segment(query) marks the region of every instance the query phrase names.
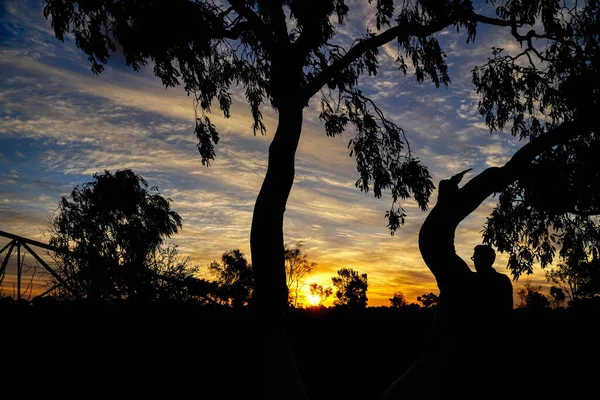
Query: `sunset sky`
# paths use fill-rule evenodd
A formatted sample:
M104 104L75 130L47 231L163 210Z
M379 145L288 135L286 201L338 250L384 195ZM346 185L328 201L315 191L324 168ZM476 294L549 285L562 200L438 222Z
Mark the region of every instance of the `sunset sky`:
M207 279L207 265L229 249L240 248L250 259L249 236L253 205L266 171L267 150L275 128L275 112L266 106L263 111L267 128L266 136L253 136L249 111L243 96L237 93L229 120L214 112L211 118L221 133L216 159L209 168L203 166L195 144L193 99L180 87L166 90L153 74L151 64L136 73L124 65L123 57L115 54L100 77L92 74L86 55L67 37L64 44L56 39L42 12L42 0L4 0L0 6L0 230L47 242L48 221L61 197L78 185L91 180L94 172L130 168L172 200L172 208L183 217L183 230L173 239L201 268ZM418 251L417 233L426 214L410 201L404 204L408 217L405 225L391 237L384 216L392 201L388 194L379 199L354 187L357 179L356 165L346 149L352 130L337 138L326 138L316 100L304 111L305 122L296 161L296 179L288 203L284 226L286 244L302 241L308 257L319 265L307 281L330 286L337 269L349 267L368 274L370 306L388 305L393 292L402 291L410 302L423 293L438 292L433 276L425 266ZM491 55L490 47L502 47L510 51L519 50L506 29L481 27L474 44L466 44L466 35L449 28L438 36L448 56L452 85L437 90L429 81L419 85L413 76L403 76L394 64L395 48L392 44L381 50L379 75L362 79L361 87L404 130L413 151L429 169L436 185L440 180L469 167L475 175L490 166L503 165L521 144L507 133L490 134L477 110L478 98L471 83L471 69ZM456 251L471 265L472 248L481 242L481 230L495 202L490 198L457 230ZM348 1L352 11L346 25L340 31L342 41L357 37L376 24L367 0ZM535 284L546 284L539 267L533 276L522 277L515 287L528 280ZM495 267L504 273L507 258L499 253ZM8 286L14 277L7 276L4 291L10 295ZM9 240L0 237L0 248ZM435 191L430 204L435 204Z

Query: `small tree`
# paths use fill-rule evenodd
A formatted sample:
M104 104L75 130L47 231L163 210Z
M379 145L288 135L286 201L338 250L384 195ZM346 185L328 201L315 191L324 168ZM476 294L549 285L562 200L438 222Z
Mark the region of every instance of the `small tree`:
M550 297L551 303L553 308L562 308L562 307L566 300L566 296L562 288L552 286L550 290Z
M149 262L149 266L155 273L157 277L157 298L162 302L174 302L178 303L185 302L187 303L192 302L203 304L213 304L218 300L216 284L203 279L197 278L200 268L198 264L192 264L191 256L183 256L179 250L177 245L172 243L167 246L161 246L154 252Z
M406 307L408 304L404 295L402 292L399 291L394 294L392 298L389 299L390 303L391 308L397 308Z
M303 244L300 240L293 248L289 248L286 244L285 249L285 262L287 282L289 304L296 307L300 290L304 284L304 278L313 271L317 264L314 262L309 261L308 256L302 251Z
M575 252L571 251L566 258L565 262L561 262L553 269L546 271L546 279L562 290L569 301L569 305L579 304L596 296L600 295L600 261L594 251L591 261L585 252Z
M254 288L254 284L251 264L248 263L243 253L238 248L224 253L221 258L221 263L214 261L209 265L209 272L216 276L216 281L218 285L221 301L234 307L239 307L247 305L251 302L252 295Z
M428 293L430 294L424 294L420 296L417 297L417 301L422 304L421 305L421 309L422 308L426 310L432 309L436 307L439 301L439 297L435 294L432 292Z
M521 300L520 308L535 310L539 310L546 309L550 308L550 302L546 296L541 292L541 285L536 286L532 286L530 282L526 282L523 287L516 289L516 293L518 294Z
M346 306L352 308L363 308L367 306L368 299L366 295L368 287L367 274L360 274L355 270L347 268L344 268L337 271L337 277L332 277L333 284L336 289L334 305L339 306Z
M311 283L310 286L310 290L311 296L319 298L318 299L318 306L322 306L325 301L332 295L333 291L334 290L330 287L325 287L325 289L322 285L318 285L317 283Z
M55 216L51 221L50 244L62 251L56 253L55 259L59 273L64 279L68 279L69 292L62 290L58 292L67 297L74 296L94 301L131 299L152 300L157 298L159 273L178 270L178 276L192 276L196 270L189 264L189 260L178 260L178 266L168 265L168 257L159 261L161 252L171 253L171 262L178 253L176 248L160 250L164 239L176 233L181 226L181 217L170 209L170 199L163 198L156 187L148 188L147 182L127 168L113 174L108 171L93 175L94 180L74 188L70 195L62 197Z

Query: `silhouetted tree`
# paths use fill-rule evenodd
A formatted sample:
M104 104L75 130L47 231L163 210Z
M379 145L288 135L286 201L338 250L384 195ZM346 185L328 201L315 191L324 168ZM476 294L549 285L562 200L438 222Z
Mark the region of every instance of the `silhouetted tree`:
M566 296L562 288L557 287L553 285L550 289L550 300L553 308L561 308L563 304L566 300Z
M220 4L210 1L179 0L140 2L132 0L111 1L45 0L44 15L49 18L57 38L63 41L65 33L73 33L76 45L88 55L94 73L99 74L118 43L128 65L137 71L151 59L157 77L169 88L183 83L188 94L194 94L198 111L195 131L203 164L209 165L215 156L214 146L219 140L218 131L206 114L216 101L225 116L229 118L232 101L230 90L234 85L242 85L253 117L253 132L265 133L261 108L266 101L278 112L278 124L269 152L269 164L266 176L256 202L251 232L252 260L256 276L256 299L267 314L282 313L288 302L285 280L283 228L283 215L294 177L294 160L303 122L303 108L319 93L321 113L327 135L340 136L348 122L356 127L357 135L348 146L356 158L360 178L356 185L365 191L372 190L378 198L384 189L390 189L394 203L412 194L424 209L432 188L428 172L407 148L401 129L385 117L381 111L357 86L359 76L376 74L378 48L397 38L400 49L397 63L406 74L408 60L412 60L418 82L429 76L436 86L448 84L449 80L443 52L433 34L449 26L466 27L472 38L478 17L468 3L456 5L449 2L438 7L430 4L408 3L396 10L392 1L377 1L372 9L376 14L378 35L368 31L354 42L345 44L335 39L337 26L341 26L350 10L343 0L319 2L293 1L231 0ZM389 213L396 222L403 214L395 205Z
M523 46L522 54L513 57L501 49L495 49L493 58L484 66L473 71L473 80L481 96L480 111L492 131L509 126L513 135L529 140L505 166L487 175L487 179L480 184L482 192L500 192L498 204L489 218L484 231L484 240L509 255L508 266L516 277L524 273L531 274L534 263L539 262L542 268L552 263L557 254L565 260L573 250L580 253L600 248L600 231L595 216L600 213L600 169L595 159L600 149L600 140L597 129L598 96L600 92L598 17L598 0L581 1L574 9L566 2L553 1L507 2L498 10L503 14L516 16L512 10L527 8L528 19L535 17L541 22L542 31L532 30L525 35L513 34Z
M520 303L519 308L523 308L535 310L540 310L550 308L550 302L546 296L541 292L542 286L534 286L527 282L521 287L516 289L516 292L519 296L521 300L521 305Z
M586 296L584 299L585 303L589 306L591 306L596 309L600 309L600 259L595 252L594 258L590 261L587 262L587 267L586 267L588 278L584 283L582 289Z
M432 292L417 297L417 302L421 303L421 307L426 310L432 309L436 307L439 301L439 297L435 294Z
M600 294L600 263L595 252L590 261L586 255L577 252L568 252L565 261L560 263L553 269L546 271L546 279L561 289L568 298L570 305L581 304L586 300L591 299Z
M312 296L317 296L319 300L318 302L318 306L322 306L327 299L333 294L333 289L330 287L323 287L323 286L316 283L311 283L309 287L310 287L310 292Z
M254 287L254 283L251 264L248 263L243 253L238 248L224 253L221 258L221 264L215 261L210 264L209 271L216 276L221 298L222 301L234 307L239 307L250 304Z
M129 169L93 175L94 180L74 188L70 195L62 197L55 215L51 221L50 244L64 251L55 255L58 269L75 296L94 301L133 299L145 301L157 299L159 288L159 274L165 272L180 278L194 275L197 267L190 265L189 259L178 259L178 250L174 247L161 248L164 239L176 233L181 226L181 217L170 208L170 200L162 197L157 187L149 188L145 180ZM63 289L62 294L71 296Z
M197 277L200 269L199 265L193 264L190 256L183 256L175 244L170 244L167 246L161 246L155 251L149 261L149 268L156 273L157 279L156 283L157 291L157 298L162 302L167 301L180 303L183 302L188 303L193 302L203 304L215 304L218 299L218 289L215 283Z
M394 294L392 298L389 299L390 303L391 308L399 308L406 307L408 304L404 295L402 292L399 291Z
M285 261L287 281L288 295L290 305L297 306L299 292L303 285L305 277L313 271L317 264L314 262L309 261L308 256L302 251L303 243L300 241L292 248L285 246Z
M349 123L356 127L357 135L349 144L351 155L356 157L359 176L356 186L365 191L372 190L378 198L385 189L391 190L393 205L388 213L390 228L395 229L404 222L404 211L398 202L412 195L421 207L425 208L433 186L427 171L407 148L402 131L357 87L361 74L375 75L378 70L378 48L389 42L397 40L399 69L405 74L411 69L420 83L429 78L436 87L450 83L444 52L434 34L449 27L466 30L468 42L474 39L478 23L513 28L513 35L520 43L531 37L519 35L518 27L534 24L538 15L543 12L543 28L551 32L546 39L573 35L552 17L562 11L561 7L544 5L538 0L526 6L516 1L496 8L498 19L475 13L472 1L407 1L396 5L393 0L377 0L371 10L376 16L376 27L353 42L346 43L336 37L338 27L342 26L351 9L343 0L319 2L301 1L230 0L222 3L186 0L139 2L131 0L109 1L45 0L44 15L50 19L57 38L64 40L64 33L74 33L76 45L88 55L94 73L99 74L118 42L128 64L136 71L150 60L154 63L154 73L168 87L183 84L187 92L194 95L203 114L196 119L196 134L203 163L208 165L215 155L214 146L220 139L217 130L204 112L211 110L212 102L217 101L225 116L229 117L231 104L230 87L237 84L242 85L254 119L253 130L264 134L261 107L266 100L279 112L279 123L270 149L269 168L255 207L251 237L254 266L259 274L278 274L277 288L269 286L275 278L265 277L264 282L269 297L278 298L276 302L266 302L265 307L284 307L286 303L282 229L283 214L294 176L294 157L301 131L303 109L314 95L320 94L321 115L328 136L338 136ZM483 90L487 100L483 113L494 108L488 104L502 96ZM490 117L491 126L504 126L503 121ZM261 293L262 278L256 292ZM561 41L554 53L563 48ZM521 67L508 65L515 70Z
M45 0L44 15L50 18L56 35L61 41L66 33L73 33L77 45L88 55L94 73L99 73L118 42L128 65L137 70L151 59L155 73L167 87L183 83L187 92L193 94L203 114L196 118L196 134L203 163L208 164L215 157L214 145L219 139L218 131L205 114L216 100L226 117L230 116L231 85L242 85L252 114L254 132L265 132L260 106L267 100L278 113L278 124L270 148L267 173L255 205L251 234L252 261L255 269L257 309L271 320L278 320L288 303L284 259L283 217L294 177L294 159L300 136L305 106L319 93L322 118L327 136L339 136L350 123L356 128L356 136L349 141L350 154L356 158L359 178L355 186L380 197L385 190L391 193L392 207L386 214L392 232L404 223L405 213L400 201L412 196L424 210L433 188L427 169L419 163L404 139L404 131L391 121L358 86L360 76L378 73L378 48L390 42L397 41L399 71L413 72L420 83L428 78L437 86L449 84L446 56L434 34L449 28L467 31L467 41L474 40L478 24L510 28L503 31L522 45L515 55L495 47L489 63L473 71L473 81L481 98L479 111L492 131L510 127L512 135L529 140L504 168L489 169L471 185L475 194L465 208L467 215L492 193L503 193L484 233L486 241L511 254L510 269L517 275L530 270L536 258L545 267L554 255L546 238L548 228L566 226L569 214L586 219L597 210L599 178L594 156L599 151L595 124L588 123L597 113L600 75L598 69L597 0L580 1L576 8L565 2L540 0L487 2L495 17L476 13L472 0L409 1L377 0L372 4L376 27L352 42L336 35L351 10L344 0L310 1L229 0L217 3L206 0L157 0L146 2L131 0ZM306 396L299 388L298 397Z
M334 305L339 306L346 306L352 308L363 308L367 306L368 299L366 295L368 285L367 274L360 274L355 270L347 268L344 268L337 271L337 276L332 278L332 283L336 289Z

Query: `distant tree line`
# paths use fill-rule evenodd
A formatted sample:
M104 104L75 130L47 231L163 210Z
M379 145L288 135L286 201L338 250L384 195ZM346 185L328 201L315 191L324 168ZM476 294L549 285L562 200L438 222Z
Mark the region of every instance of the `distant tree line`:
M214 261L206 268L212 280L199 278L200 266L192 263L191 258L183 255L176 244L167 241L182 228L182 217L171 209L171 200L162 196L157 187L149 187L146 181L129 169L94 174L92 181L75 187L69 195L62 196L55 214L50 220L50 244L59 250L48 254L54 259L57 275L51 278L48 298L63 302L80 301L111 304L119 302L136 303L191 303L226 306L237 308L251 305L255 286L252 267L241 250L234 249L223 252L220 261ZM344 267L332 280L335 290L314 284L310 289L313 296L318 294L320 306L330 295L335 294L334 305L352 308L367 307L367 275ZM301 241L292 246L285 246L285 259L289 305L296 307L307 277L317 265L308 258Z
M415 309L430 310L434 309L437 305L439 298L436 294L432 292L423 294L417 297L417 303L409 303L406 299L405 295L401 291L397 291L389 300L391 308L400 309L404 308L409 309Z
M598 251L594 248L590 254L584 254L580 251L572 256L567 256L556 267L549 269L545 272L545 278L551 285L548 296L542 293L542 286L527 282L521 287L515 290L521 301L519 308L539 310L567 308L590 309L596 310L600 309L600 260L598 256ZM565 252L569 254L577 252Z
M178 246L167 240L182 228L182 219L170 206L171 200L162 196L156 187L149 187L143 178L127 169L93 175L93 181L75 187L70 195L62 197L55 215L50 222L50 243L60 251L52 254L59 275L52 278L50 296L58 301L119 302L191 303L239 308L251 305L255 286L252 267L241 250L234 249L224 252L219 261L214 261L206 268L212 280L199 277L201 268L180 252ZM304 251L304 243L300 241L291 246L285 245L285 258L288 305L292 307L308 306L322 308L329 298L333 296L333 306L354 309L367 307L368 276L350 268L339 269L331 279L332 287L310 282L308 289L309 295L303 295L306 280L317 266ZM527 283L515 290L521 301L519 307L535 310L570 307L597 307L600 297L600 261L596 250L586 259L579 252L546 272L546 278L552 285L548 297L542 293L542 287ZM429 310L435 308L439 299L434 292L418 295L416 303L409 303L402 292L398 291L389 300L389 307Z

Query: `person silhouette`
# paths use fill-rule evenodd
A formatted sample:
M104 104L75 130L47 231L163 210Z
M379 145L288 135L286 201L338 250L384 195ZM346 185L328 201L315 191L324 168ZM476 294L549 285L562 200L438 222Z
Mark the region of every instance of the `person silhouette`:
M470 168L440 182L437 202L426 218L419 232L419 247L423 260L435 277L440 293L428 345L410 368L387 388L379 400L397 398L410 399L436 398L442 395L456 394L464 398L486 397L480 390L489 384L497 368L504 364L504 360L497 360L503 347L497 343L508 324L507 319L512 309L512 284L506 275L498 273L492 266L495 259L495 252L490 246L482 245L476 246L473 256L476 272L472 271L465 261L456 253L454 242L456 227L484 201L476 187L491 181L498 169L488 168L462 187L457 187ZM470 376L469 380L465 382L465 376Z
M507 275L498 272L492 267L496 257L494 249L488 245L477 245L471 258L474 264L477 285L481 288L479 295L480 303L483 309L482 312L499 321L499 324L508 317L508 315L513 308L513 288L511 280Z
M467 264L456 252L454 242L456 229L462 220L478 207L482 200L472 194L472 188L490 169L483 172L460 188L458 186L465 174L472 169L468 169L447 179L440 181L437 202L425 220L419 234L419 247L423 259L433 274L440 290L440 298L433 324L434 334L460 334L471 329L474 323L479 327L484 322L502 326L513 307L512 285L509 277L497 272L493 267L496 252L488 245L475 246L472 258L476 272L472 271Z

